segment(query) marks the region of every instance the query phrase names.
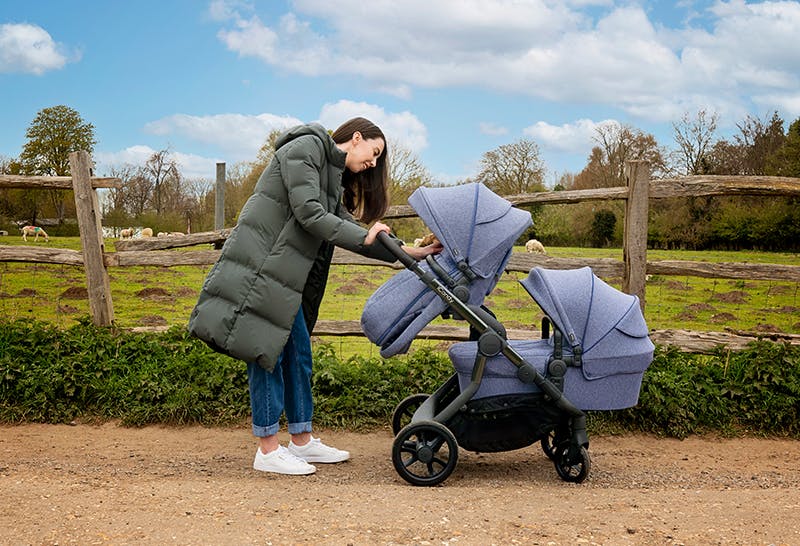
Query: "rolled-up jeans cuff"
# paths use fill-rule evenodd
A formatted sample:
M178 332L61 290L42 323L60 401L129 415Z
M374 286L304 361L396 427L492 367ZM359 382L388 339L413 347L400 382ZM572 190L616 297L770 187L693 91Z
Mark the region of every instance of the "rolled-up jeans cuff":
M272 425L265 426L261 426L253 424L252 427L253 435L257 437L265 437L274 435L278 433L280 426L279 422Z
M312 424L311 421L309 421L298 423L288 423L288 432L292 435L310 432L312 431Z

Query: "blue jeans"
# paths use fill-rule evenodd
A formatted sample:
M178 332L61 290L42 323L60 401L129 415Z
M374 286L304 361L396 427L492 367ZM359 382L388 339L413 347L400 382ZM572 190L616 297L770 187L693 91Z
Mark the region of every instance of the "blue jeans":
M287 342L272 372L267 371L255 362L247 364L251 406L253 434L258 437L272 436L278 432L280 415L285 411L290 435L311 432L311 423L313 411L313 402L311 388L312 358L310 336L304 318L302 309L299 309Z

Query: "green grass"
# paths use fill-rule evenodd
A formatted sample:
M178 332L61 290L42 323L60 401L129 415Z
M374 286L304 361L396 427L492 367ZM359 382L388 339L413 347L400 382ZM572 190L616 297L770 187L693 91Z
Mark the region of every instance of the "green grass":
M719 331L729 328L736 330L800 333L800 282L737 280L657 276L648 281L646 295L646 319L650 328ZM109 270L116 325L123 328L142 326L185 326L209 266L179 266L175 267L114 267ZM3 262L0 266L0 314L4 320L39 319L64 328L70 327L89 314L83 269L75 266ZM359 320L366 298L396 272L386 268L358 266L333 266L320 314L322 320ZM507 328L529 328L535 338L542 316L541 311L518 282L525 274L506 273L485 301ZM648 251L648 260L685 260L715 262L743 262L800 265L800 255L787 253L733 252ZM622 249L548 248L548 253L554 257L622 259ZM340 355L376 356L378 350L364 338L328 338ZM46 246L79 250L80 238L53 237ZM20 237L0 237L2 245L24 245ZM439 342L419 340L414 347L445 347ZM621 279L605 279L619 289ZM113 250L113 240L108 240L105 248Z

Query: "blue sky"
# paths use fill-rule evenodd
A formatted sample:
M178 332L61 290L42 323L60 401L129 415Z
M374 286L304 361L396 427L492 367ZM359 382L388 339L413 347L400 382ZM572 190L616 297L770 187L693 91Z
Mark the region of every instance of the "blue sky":
M748 114L764 120L776 110L787 123L800 116L800 2L693 1L653 2L590 0L261 0L135 0L1 0L0 5L0 157L17 158L25 141L25 132L39 110L60 104L72 107L96 127L98 174L106 174L112 165L142 164L153 151L170 148L187 177L214 179L217 160L231 164L252 160L271 129L317 120L330 129L358 114L377 122L390 139L415 152L437 181L452 182L476 174L483 152L528 137L539 145L550 185L563 172L578 172L585 166L598 123L622 123L655 135L661 145L672 147L672 123L703 108L719 114L719 137L728 137Z

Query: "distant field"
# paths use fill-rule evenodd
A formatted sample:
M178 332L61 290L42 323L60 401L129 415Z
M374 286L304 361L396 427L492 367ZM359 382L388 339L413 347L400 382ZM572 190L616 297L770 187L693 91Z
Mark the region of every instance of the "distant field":
M748 281L691 277L668 277L654 276L646 286L646 318L651 329L675 328L719 331L729 328L740 330L800 333L800 282ZM116 322L120 327L185 325L209 266L111 268L109 272ZM72 266L0 262L0 314L7 320L36 318L67 327L89 312L83 269ZM334 266L322 306L320 319L359 320L365 300L395 272L389 269L359 266ZM507 327L537 329L541 319L541 311L517 281L525 275L507 272L485 302ZM736 252L649 251L648 260L685 260L715 262L743 262L800 265L800 255L786 253ZM548 254L557 257L623 258L621 249L548 248ZM356 338L339 338L332 341L346 352L375 351L368 341ZM48 247L79 249L79 238L51 238ZM0 245L25 245L18 236L0 237ZM113 239L106 243L107 250L114 251ZM619 288L620 279L605 279ZM514 251L525 252L521 247Z

